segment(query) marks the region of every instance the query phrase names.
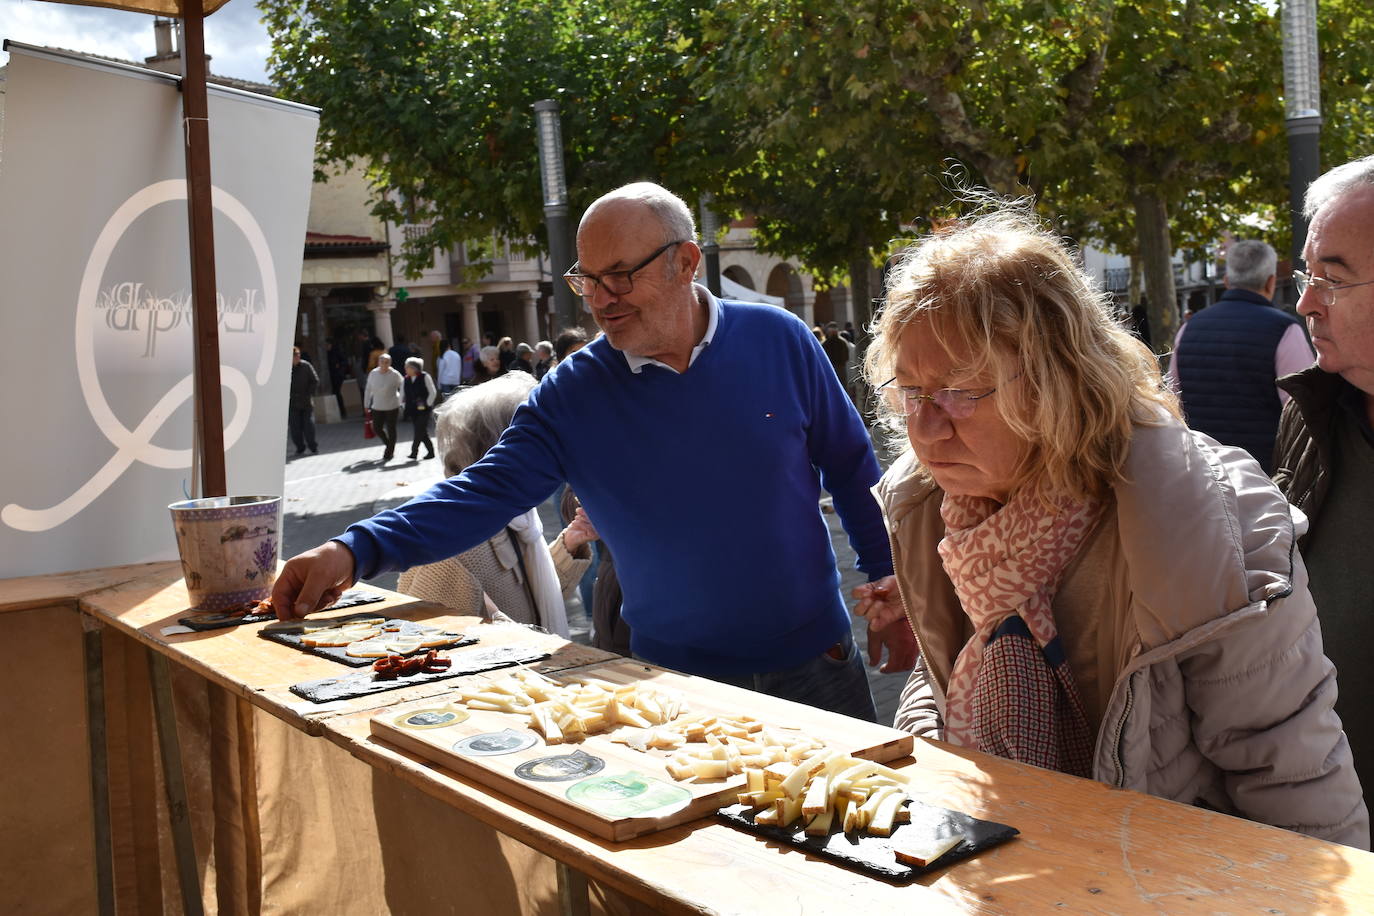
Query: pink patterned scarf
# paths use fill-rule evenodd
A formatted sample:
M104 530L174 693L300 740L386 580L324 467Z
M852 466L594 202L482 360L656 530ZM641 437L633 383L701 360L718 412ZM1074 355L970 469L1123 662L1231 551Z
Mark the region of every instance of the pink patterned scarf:
M941 510L947 533L937 548L975 633L955 660L946 694L946 738L952 742L1030 764L1082 776L1090 774L1092 739L1080 698L1055 627L1051 603L1062 574L1097 523L1101 504L1052 498L1048 508L1039 495L1024 488L1004 506L987 498L945 495Z

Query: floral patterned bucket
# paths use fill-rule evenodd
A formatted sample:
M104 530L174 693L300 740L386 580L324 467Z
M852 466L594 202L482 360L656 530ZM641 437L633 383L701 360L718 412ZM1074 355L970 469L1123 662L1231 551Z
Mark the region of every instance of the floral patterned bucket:
M228 496L179 501L169 505L186 585L193 607L205 610L222 610L270 595L276 576L282 525L281 497L274 496Z

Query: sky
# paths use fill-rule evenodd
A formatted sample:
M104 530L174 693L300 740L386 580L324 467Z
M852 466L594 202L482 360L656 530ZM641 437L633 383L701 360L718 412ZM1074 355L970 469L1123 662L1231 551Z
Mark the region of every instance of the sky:
M0 0L0 38L32 45L54 47L137 62L155 54L153 15L73 5L42 0ZM212 74L269 83L266 69L269 41L254 0L230 0L205 20L205 39ZM0 51L0 67L8 62L8 55Z

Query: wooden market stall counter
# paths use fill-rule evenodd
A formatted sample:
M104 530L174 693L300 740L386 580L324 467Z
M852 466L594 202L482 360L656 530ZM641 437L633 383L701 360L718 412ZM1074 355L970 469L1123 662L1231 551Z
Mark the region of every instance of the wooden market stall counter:
M170 660L199 884L208 910L224 913L549 912L558 910L560 883L550 857L593 880L595 909L758 914L883 912L1080 913L1374 913L1374 855L936 743L917 742L911 768L924 800L1018 827L1021 837L905 887L872 879L705 818L626 842L608 842L372 738L368 723L378 709L436 697L454 682L420 685L316 710L286 690L291 683L338 673L339 665L255 637L256 626L162 637L188 603L175 563L0 581L0 635L12 651L0 674L5 697L0 748L0 849L7 876L2 912L97 912L86 678L94 645L102 652L115 901L122 912L177 911L176 871L152 723L148 666L138 643ZM544 671L604 662L603 653L508 628L483 628L483 642L544 639L553 654ZM389 593L386 603L357 608L419 620L445 616L444 609ZM565 903L577 907L577 884L563 868Z

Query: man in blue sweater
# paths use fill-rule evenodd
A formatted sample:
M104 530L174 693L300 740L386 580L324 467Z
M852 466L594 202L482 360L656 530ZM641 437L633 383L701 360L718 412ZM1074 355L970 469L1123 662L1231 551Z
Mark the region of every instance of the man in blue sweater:
M796 317L778 308L719 301L693 280L701 257L691 211L681 200L657 185L640 183L607 194L586 210L576 238L579 258L566 279L588 304L604 335L559 364L530 395L499 442L480 462L395 510L385 511L287 563L272 595L279 614L301 616L326 605L355 580L451 556L477 544L569 481L616 560L633 652L651 662L863 718L876 717L862 661L853 642L828 531L818 509L819 489L826 488L869 580L885 581L892 571L888 537L870 488L880 476L867 431L812 334ZM888 671L912 666L916 647L905 627L869 634L889 649Z

